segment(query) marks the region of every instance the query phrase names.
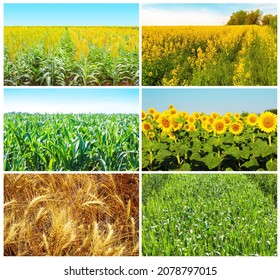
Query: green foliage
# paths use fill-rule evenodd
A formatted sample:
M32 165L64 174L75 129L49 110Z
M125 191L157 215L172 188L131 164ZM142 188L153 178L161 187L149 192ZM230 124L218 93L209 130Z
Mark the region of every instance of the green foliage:
M239 11L234 13L230 16L229 22L228 20L227 25L244 25L246 21L247 13L246 11L242 10Z
M229 20L227 23L227 25L261 25L261 23L264 25L269 25L262 22L267 22L267 16L264 16L262 19L262 13L258 8L257 10L248 12L248 11L241 10L237 12L235 12L231 15Z
M88 57L84 57L78 61L75 60L75 47L70 38L67 27L65 27L65 31L60 42L60 46L50 53L46 53L43 44L30 48L25 52L20 52L16 54L14 60L10 59L7 48L4 49L4 85L9 86L108 86L112 85L117 86L139 85L139 56L137 51L130 53L124 50L120 49L118 58L112 58L110 54L110 49L99 48L93 45L89 44L90 51Z
M261 175L255 174L247 174L248 178L261 189L266 196L271 196L273 199L275 206L276 208L277 206L277 178L275 175L271 174L264 174L260 176Z
M229 132L215 137L212 133L205 131L198 127L197 131L191 132L185 131L175 132L176 142L169 138L167 135L163 136L159 135L155 138L149 139L143 133L142 142L142 166L143 170L164 171L176 170L183 171L233 171L262 171L264 170L273 171L277 170L277 132L271 134L263 133L253 127L249 127L239 136L234 136Z
M138 152L139 146L139 133L138 116L131 114L41 114L16 113L7 113L4 117L4 170L9 171L62 171L66 170L77 171L88 171L95 170L114 171L137 170L139 166Z
M145 175L143 177L142 237L143 255L162 256L231 256L244 255L251 256L255 255L272 256L277 254L277 211L270 196L265 196L259 188L258 184L250 180L246 175L228 174L205 174L195 175L169 174L163 181L160 174ZM154 186L159 180L161 184L157 191L149 191L150 185ZM262 175L254 175L261 177Z

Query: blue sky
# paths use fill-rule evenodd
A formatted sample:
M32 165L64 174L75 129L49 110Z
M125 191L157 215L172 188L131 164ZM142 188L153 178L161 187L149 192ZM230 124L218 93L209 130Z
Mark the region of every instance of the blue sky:
M138 4L4 4L4 26L28 26L33 25L56 26L74 25L83 26L139 26L139 8Z
M99 89L44 89L4 89L4 104L5 112L26 112L33 113L37 112L42 113L123 113L139 113L139 98L138 89L113 89L109 88Z
M142 21L143 25L225 25L229 19L232 13L241 10L249 11L259 9L265 14L277 14L277 4L259 4L261 3L253 4L254 3L248 4L236 3L234 4L230 3L224 4L220 3L218 4L144 4L142 14Z
M227 111L234 112L251 112L260 113L268 109L275 109L277 106L277 89L244 89L240 88L232 89L227 89L223 88L217 89L159 89L143 89L142 101L143 107L146 112L150 107L152 107L159 111L163 111L167 109L170 104L174 105L179 111L183 110L190 113L197 112L203 112L208 114L213 112L217 112L224 115Z

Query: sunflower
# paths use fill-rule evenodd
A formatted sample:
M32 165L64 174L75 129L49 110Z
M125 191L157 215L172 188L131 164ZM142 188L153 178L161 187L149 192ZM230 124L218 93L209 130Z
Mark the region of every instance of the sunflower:
M206 115L202 115L200 118L201 121L204 122L208 121L208 116Z
M176 141L176 137L175 136L171 131L168 135L170 139Z
M155 137L155 132L151 131L149 131L146 135L147 138L151 139Z
M234 122L230 124L229 129L229 130L232 134L237 135L241 134L243 132L244 126L242 122L238 121L239 122Z
M174 119L172 122L173 130L176 131L180 129L181 129L182 125L182 123L178 122L177 123Z
M157 120L159 128L161 128L163 132L168 133L172 130L172 123L168 118L166 114L161 114L159 118Z
M246 117L246 120L247 124L251 125L249 126L253 126L257 125L258 121L258 116L256 114L252 113L250 114Z
M170 115L178 115L178 111L174 108L172 108L168 110Z
M213 132L213 124L209 122L207 122L203 123L203 126L202 126L204 130L208 131L209 132Z
M142 120L145 120L147 116L145 111L143 109L142 111Z
M234 118L237 120L241 119L240 118L240 114L237 112L235 113L234 114Z
M226 124L227 125L231 124L232 120L231 122L231 117L227 116L226 114L223 118L223 119Z
M220 117L220 115L216 112L212 112L210 116L214 119L216 119Z
M194 112L193 111L192 116L196 118L194 119L199 119L200 115L198 112Z
M145 121L143 121L142 124L142 130L143 132L147 132L153 130L153 128L152 124L149 123Z
M263 131L267 133L273 132L276 130L277 124L277 115L276 115L271 112L263 112L259 117L258 124L259 128Z
M153 118L155 121L160 117L160 113L156 112L153 116Z
M170 104L168 108L171 109L175 108L174 107L174 105Z
M148 111L149 114L154 115L156 112L157 111L153 108L149 108Z
M213 125L213 131L217 133L218 134L222 134L226 132L226 125L223 119L216 119L218 120L214 120Z
M196 122L196 118L193 116L189 116L187 121L188 121L189 124L194 124Z

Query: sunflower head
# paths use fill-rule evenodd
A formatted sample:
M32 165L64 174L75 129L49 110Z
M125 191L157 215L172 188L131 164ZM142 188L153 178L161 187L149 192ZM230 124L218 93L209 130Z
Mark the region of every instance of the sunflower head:
M244 128L244 124L240 121L236 121L238 122L234 122L230 124L229 129L230 132L235 135L238 135L242 133Z
M258 116L256 114L252 113L250 113L246 118L246 123L250 125L250 126L254 126L257 125L258 121Z
M160 129L161 127L162 132L167 133L169 133L172 129L172 121L167 117L169 116L165 114L161 114L159 118L158 117L157 122Z
M232 120L231 122L231 117L227 116L226 114L223 118L223 119L226 124L227 125L231 124Z
M241 119L240 118L240 114L237 112L235 113L234 114L234 118L237 120Z
M261 130L267 133L270 133L275 131L277 126L277 115L276 115L271 112L263 112L259 117L258 121L258 125Z
M213 131L217 134L222 134L226 132L226 125L223 119L216 119L218 120L214 120L213 125Z
M149 114L154 115L156 112L157 111L153 108L149 108L148 111Z
M143 110L142 111L142 120L145 120L147 116L146 112Z
M143 121L142 124L142 131L145 132L153 130L153 128L152 124L148 123L150 122Z

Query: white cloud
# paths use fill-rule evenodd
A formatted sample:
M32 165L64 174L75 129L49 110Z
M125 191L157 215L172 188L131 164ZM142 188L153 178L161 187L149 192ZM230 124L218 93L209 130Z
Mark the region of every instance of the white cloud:
M157 9L153 8L154 9L143 9L142 14L142 21L143 25L163 25L167 26L178 25L224 25L228 21L229 17L223 16L212 12L206 11L179 10L175 11L169 11Z

